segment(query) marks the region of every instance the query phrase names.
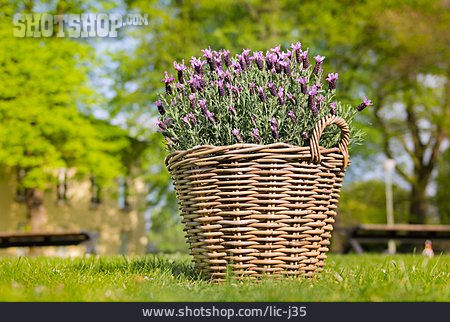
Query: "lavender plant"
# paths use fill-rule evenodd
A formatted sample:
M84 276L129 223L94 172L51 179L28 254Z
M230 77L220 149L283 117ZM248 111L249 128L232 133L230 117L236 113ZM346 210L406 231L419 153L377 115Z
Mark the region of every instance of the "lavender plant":
M215 51L210 48L202 50L203 58L192 57L189 64L174 62L177 79L165 71L165 77L161 80L165 85L165 92L155 104L160 114L157 126L165 137L170 150L184 150L200 145L211 145L220 146L241 143L266 144L281 142L298 146L307 146L313 129L318 121L327 115L339 115L347 121L352 132L351 144L359 144L362 139L362 133L351 126L356 113L371 105L371 101L366 99L356 108L343 104L335 99L338 73L329 73L326 78L327 86L322 84L323 64L325 57L318 55L314 57L314 64L310 64L308 55L310 49L302 50L302 43L298 42L284 51L278 46L269 50L265 53L258 51L251 53L250 49L244 49L241 53L231 57L228 50ZM330 126L325 130L320 143L325 147L332 147L338 144L341 131L335 126Z

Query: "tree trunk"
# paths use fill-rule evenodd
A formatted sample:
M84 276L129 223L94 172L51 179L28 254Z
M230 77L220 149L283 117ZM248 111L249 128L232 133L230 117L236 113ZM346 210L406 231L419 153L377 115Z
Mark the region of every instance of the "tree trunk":
M26 192L26 202L29 222L31 227L31 231L33 232L42 230L47 221L47 214L46 209L44 205L44 192L36 188L29 188Z
M410 217L409 222L412 224L425 224L425 220L427 216L427 203L426 188L426 184L413 184L411 190Z

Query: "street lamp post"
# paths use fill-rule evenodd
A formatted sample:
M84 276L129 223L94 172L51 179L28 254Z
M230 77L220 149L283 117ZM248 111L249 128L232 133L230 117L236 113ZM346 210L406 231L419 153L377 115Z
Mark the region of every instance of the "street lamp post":
M394 212L393 201L392 182L392 178L394 170L396 164L395 160L391 159L387 159L384 161L385 177L386 201L386 208L387 222L388 226L392 226L394 223ZM389 254L395 254L396 250L395 240L388 240L388 250Z

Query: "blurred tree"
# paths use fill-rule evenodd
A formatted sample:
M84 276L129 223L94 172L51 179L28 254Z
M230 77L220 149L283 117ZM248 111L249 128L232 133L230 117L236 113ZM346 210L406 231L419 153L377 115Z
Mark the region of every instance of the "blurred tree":
M375 180L360 182L354 182L347 185L342 189L339 207L339 225L344 226L353 226L362 223L369 223L382 224L386 223L386 215L385 211L386 205L385 186L384 182ZM393 194L396 201L394 205L395 223L407 223L409 219L409 197L407 191L396 185L393 185Z
M374 53L370 69L372 76L372 87L377 108L373 109L374 121L381 131L381 144L386 155L398 161L397 172L411 187L410 203L411 223L426 223L428 198L427 189L432 179L433 173L443 152L443 144L448 136L450 109L450 32L448 26L450 19L450 3L446 1L412 1L408 3L389 1L382 15L374 16L372 22L368 24L367 40L370 44L369 50Z
M448 194L450 190L450 150L447 149L440 160L438 168L437 184L436 187L437 188L436 195L436 203L439 211L441 223L444 224L450 224L450 204Z
M121 151L127 147L129 142L125 131L80 113L78 107L90 104L93 93L87 85L87 62L91 61L90 48L86 43L77 42L67 38L13 38L12 14L21 10L32 12L38 2L29 1L23 4L1 1L0 28L0 112L0 165L18 172L19 186L26 190L26 203L32 231L42 229L46 221L46 211L43 202L43 192L47 185L53 182L59 168L76 168L78 176L94 175L98 183L104 183L124 170L121 164L122 156ZM59 1L55 8L67 7L72 9L73 1Z
M200 49L209 46L215 49L226 48L236 53L243 48L263 50L280 44L286 46L298 40L311 49L311 55L326 54L325 71L339 71L338 94L343 100L356 105L364 94L374 100L375 108L361 116L359 125L367 131L367 143L354 151L366 156L370 162L381 152L398 161L397 171L410 187L410 222L425 222L427 198L426 191L442 150L442 143L448 135L448 85L449 39L448 24L449 18L448 1L415 0L406 2L398 0L368 1L343 0L339 1L288 0L206 1L161 1L127 0L128 9L149 14L149 26L135 29L125 36L130 39L122 51L114 53L113 58L119 63L115 86L116 95L110 104L112 117L126 113L129 128L156 144L149 146L152 155L147 161L152 164L149 176L152 187L161 193L154 196L163 203L175 199L163 197L167 193L173 193L168 184L169 176L162 162L163 155L160 135L149 128L150 122L139 122L140 119L151 120L156 117L156 110L151 103L162 88L160 81L164 70L171 70L173 61L189 60L192 55L201 55Z

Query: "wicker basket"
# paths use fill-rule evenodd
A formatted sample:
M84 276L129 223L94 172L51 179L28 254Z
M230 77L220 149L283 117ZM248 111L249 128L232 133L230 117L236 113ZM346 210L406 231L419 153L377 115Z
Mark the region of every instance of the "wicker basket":
M207 276L217 280L223 280L230 270L235 278L256 277L269 274L311 276L322 269L330 241L341 185L348 162L348 146L350 135L348 126L342 118L330 115L319 122L313 132L309 147L298 147L282 143L266 145L238 144L227 146L199 146L189 150L172 152L166 159L166 164L173 178L190 248L197 269ZM334 123L341 128L341 139L338 148L326 149L318 145L324 128Z

